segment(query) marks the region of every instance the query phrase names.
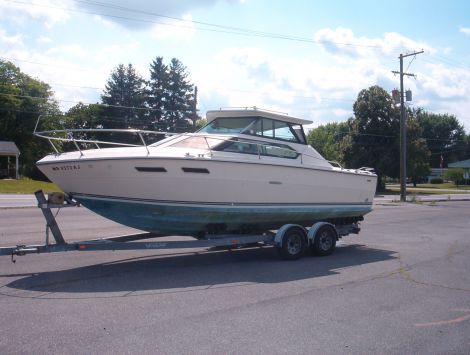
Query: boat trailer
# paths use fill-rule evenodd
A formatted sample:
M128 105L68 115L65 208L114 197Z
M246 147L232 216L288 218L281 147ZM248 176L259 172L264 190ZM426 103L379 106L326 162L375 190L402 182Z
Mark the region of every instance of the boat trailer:
M300 225L292 224L286 224L275 232L270 231L260 234L208 234L205 239L200 239L181 241L135 241L146 239L169 236L147 232L74 242L66 242L51 209L57 209L73 207L80 207L80 203L64 195L60 199L51 198L52 193L47 200L43 192L40 190L34 193L46 222L45 244L35 245L19 245L12 247L0 247L0 256L5 255L11 256L12 262L16 262L15 256L22 256L28 254L51 253L73 251L90 251L143 250L193 248L216 248L237 249L249 246L259 246L270 245L275 247L283 259L293 260L302 257L307 249L311 250L313 254L322 256L331 254L334 250L338 239L349 234L358 234L360 230L358 223L336 225L326 221L315 222L308 230ZM51 243L51 233L55 243Z

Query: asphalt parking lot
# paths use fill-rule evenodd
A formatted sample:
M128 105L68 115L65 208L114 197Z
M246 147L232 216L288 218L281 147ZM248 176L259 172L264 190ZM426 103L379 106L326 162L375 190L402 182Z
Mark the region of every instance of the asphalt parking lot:
M470 201L454 201L399 204L378 200L374 210L364 221L360 235L345 237L333 255L326 257L305 257L296 261L281 261L271 247L228 251L205 251L201 249L152 251L75 252L19 256L14 265L8 256L0 257L0 354L33 353L138 353L191 354L224 353L256 354L298 353L313 354L468 354L470 347ZM44 222L39 208L0 208L0 246L9 246L21 243L40 243L44 241ZM83 208L61 209L58 220L67 241L129 233L133 231L92 214Z

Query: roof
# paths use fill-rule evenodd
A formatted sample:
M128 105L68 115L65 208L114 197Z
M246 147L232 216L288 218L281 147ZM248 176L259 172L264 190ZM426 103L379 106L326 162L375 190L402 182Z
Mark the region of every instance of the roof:
M0 155L20 155L20 151L19 150L15 143L10 141L0 141Z
M448 164L448 167L451 168L470 168L470 159L466 160L453 163Z
M255 108L235 109L227 109L213 110L207 111L206 116L208 122L210 122L216 118L221 117L229 118L240 117L251 117L258 116L262 117L269 118L280 121L285 122L302 125L314 123L311 121L293 117L288 115L266 110L262 110Z

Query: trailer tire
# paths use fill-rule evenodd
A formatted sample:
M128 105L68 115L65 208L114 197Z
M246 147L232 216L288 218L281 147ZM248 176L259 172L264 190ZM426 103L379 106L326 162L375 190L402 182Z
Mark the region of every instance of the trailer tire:
M326 256L332 254L335 248L336 244L337 237L337 233L334 227L328 224L320 227L316 233L312 244L311 245L311 250L314 255L322 256Z
M306 246L306 233L304 229L296 226L288 228L284 234L282 239L282 243L277 249L282 259L289 260L295 260L300 258L304 255Z

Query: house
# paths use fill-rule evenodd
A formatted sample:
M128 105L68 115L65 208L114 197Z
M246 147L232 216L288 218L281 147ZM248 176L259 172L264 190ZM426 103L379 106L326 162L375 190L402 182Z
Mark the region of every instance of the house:
M446 168L431 168L430 170L430 174L426 177L427 181L427 183L430 183L432 179L436 178L440 178L444 179L445 174L448 169Z
M462 168L464 172L464 176L463 174L464 179L470 179L470 159L466 160L453 163L448 164L448 167L451 168Z
M18 169L19 171L19 158L20 152L18 148L14 142L6 141L0 141L0 178L12 178L19 179ZM13 156L15 158L15 162L13 166L12 160Z

